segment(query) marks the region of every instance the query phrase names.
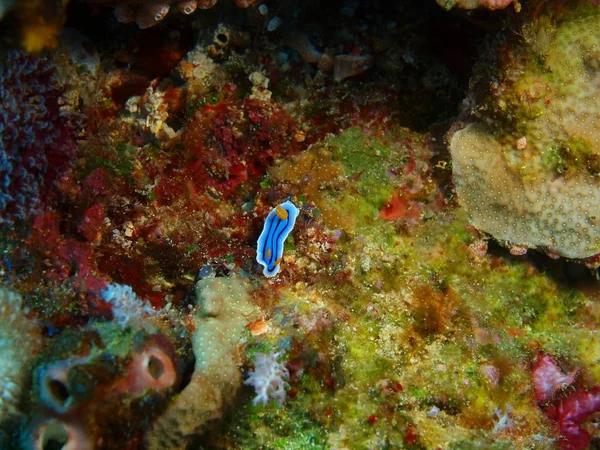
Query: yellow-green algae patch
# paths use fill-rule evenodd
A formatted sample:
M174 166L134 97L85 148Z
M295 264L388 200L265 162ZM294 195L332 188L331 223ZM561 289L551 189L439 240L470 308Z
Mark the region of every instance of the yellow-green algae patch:
M424 142L423 136L403 128L396 129L387 136L376 136L357 127L353 127L336 136L332 136L317 144L307 151L283 162L270 170L270 174L278 185L282 185L291 194L302 198L318 207L327 226L333 229L342 229L348 233L360 232L360 226L377 226L379 212L390 200L401 183L409 184L417 181L404 176L402 172L409 158L416 159L414 171L418 174L425 173L430 152ZM424 189L424 195L429 194L429 189Z
M233 448L337 448L360 449L383 448L555 448L556 430L537 405L532 383L532 365L542 352L552 354L570 368L579 368L588 386L600 383L599 354L596 326L589 320L590 300L581 293L538 270L530 261L508 255L477 254L471 247L478 242L470 230L465 212L449 209L407 234L399 232L393 221L384 221L376 216L356 219L353 231L335 245L335 265L326 269L330 277L277 285L275 305L264 312L272 328L267 334L248 337L248 351L270 352L284 349L290 371L290 389L284 405L246 406L237 413L224 435ZM351 182L321 184L318 191L325 208L334 195L373 207L369 192L381 192L394 187L381 171L373 169L359 188L359 176ZM361 173L374 159L354 160L342 138L336 142L342 150L328 150L327 163L335 165L337 174ZM351 142L365 142L360 130L353 130ZM298 250L290 249L290 258L295 258Z

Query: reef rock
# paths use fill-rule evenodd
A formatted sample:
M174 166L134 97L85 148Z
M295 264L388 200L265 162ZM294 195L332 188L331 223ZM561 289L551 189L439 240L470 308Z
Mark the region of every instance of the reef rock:
M507 245L541 249L553 254L575 259L591 258L600 252L600 117L600 97L596 94L600 79L600 10L584 3L568 12L550 10L537 20L522 27L520 44L511 47L504 42L494 49L498 59L495 69L483 68L472 82L473 89L469 103L472 107L470 114L477 121L454 133L450 140L454 180L460 204L467 210L471 224Z
M497 10L506 8L509 5L513 3L513 0L436 0L437 4L446 9L450 9L454 7L465 9L469 10L479 8L485 8L491 10ZM518 1L514 2L516 10L520 10L520 7Z

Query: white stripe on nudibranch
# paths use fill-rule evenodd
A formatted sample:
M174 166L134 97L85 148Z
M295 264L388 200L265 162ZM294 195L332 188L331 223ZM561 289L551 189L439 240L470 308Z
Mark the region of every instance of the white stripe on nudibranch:
M266 218L262 233L259 237L257 244L257 254L256 259L263 267L263 274L267 277L273 277L279 272L282 259L284 242L294 226L299 210L292 202L287 201L272 209Z

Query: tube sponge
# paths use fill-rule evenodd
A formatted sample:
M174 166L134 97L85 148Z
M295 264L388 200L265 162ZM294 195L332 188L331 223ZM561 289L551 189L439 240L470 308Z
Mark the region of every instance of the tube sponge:
M0 422L4 421L11 415L18 413L17 407L23 386L29 376L29 366L42 344L40 329L36 323L25 316L23 309L21 296L17 293L5 288L0 288L0 385L2 389L0 397Z
M138 394L147 389L163 390L175 386L178 380L178 375L174 360L167 352L157 345L149 345L141 351L137 352L133 355L133 360L127 369L128 373L128 388L129 394Z
M59 419L53 419L35 424L31 436L31 442L27 443L25 447L35 450L46 450L52 448L59 448L62 450L91 450L95 447L90 441L80 424L64 422Z

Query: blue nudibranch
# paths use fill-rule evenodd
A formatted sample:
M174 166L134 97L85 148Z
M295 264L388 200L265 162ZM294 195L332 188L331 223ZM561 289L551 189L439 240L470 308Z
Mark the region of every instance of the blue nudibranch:
M273 277L279 272L283 254L284 241L292 230L295 224L296 219L299 213L299 209L290 201L286 201L272 209L266 218L262 233L259 237L257 245L257 253L256 260L264 267L263 274L267 277Z

